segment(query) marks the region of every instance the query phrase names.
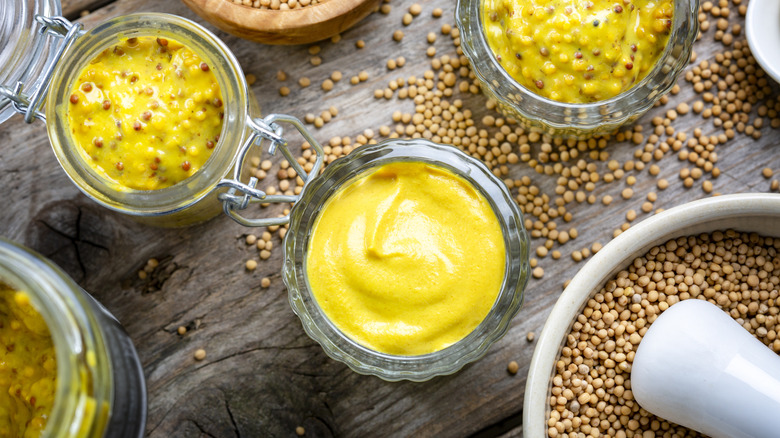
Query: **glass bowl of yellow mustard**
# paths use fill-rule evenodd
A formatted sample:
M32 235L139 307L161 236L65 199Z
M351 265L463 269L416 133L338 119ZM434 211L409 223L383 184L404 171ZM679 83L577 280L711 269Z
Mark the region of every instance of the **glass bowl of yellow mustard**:
M53 73L46 98L45 110L49 137L58 160L70 178L86 195L109 208L156 225L179 226L208 219L221 211L216 185L233 169L238 149L246 137L251 100L246 80L235 57L222 41L203 27L189 20L169 14L143 13L111 18L86 32L81 31L66 50Z
M146 390L142 367L131 339L113 316L62 271L43 257L0 237L0 347L0 412L0 428L5 436L34 437L110 437L131 438L142 437L145 431L146 411Z
M516 119L527 129L560 137L583 138L611 132L623 125L634 121L670 90L689 61L698 29L696 16L699 0L594 0L566 3L537 0L458 0L455 19L461 32L461 46L485 94L496 101L499 109L508 116Z
M389 381L405 380L421 381L452 373L485 354L489 346L503 336L523 303L523 291L528 278L528 240L521 213L504 184L481 163L455 148L420 139L410 140L390 140L358 149L329 165L322 175L311 181L290 213L290 229L285 238L285 259L283 276L294 312L301 318L305 331L333 358L344 363L358 373L375 375Z

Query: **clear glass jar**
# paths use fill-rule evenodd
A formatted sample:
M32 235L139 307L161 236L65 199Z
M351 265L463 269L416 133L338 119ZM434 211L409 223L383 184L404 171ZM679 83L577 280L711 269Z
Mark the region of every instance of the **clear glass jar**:
M461 34L461 47L481 85L483 92L490 98L496 101L500 110L509 117L517 119L524 128L560 137L581 138L613 132L622 125L633 122L653 106L656 101L670 90L676 82L678 76L688 64L698 31L697 15L699 0L674 0L674 11L671 35L665 50L651 72L630 89L612 98L602 101L584 104L572 104L559 102L537 95L520 84L506 72L496 59L487 42L482 22L482 0L458 0L456 7L456 21Z
M56 53L51 77L40 90L45 94L45 115L39 112L35 117L47 120L49 138L59 162L69 177L83 193L107 208L132 216L143 222L160 226L182 226L208 219L219 213L222 208L217 196L226 190L220 190L219 185L234 167L239 150L249 134L248 121L251 113L257 112L257 106L249 92L245 77L236 58L223 42L203 27L189 20L174 15L157 13L144 13L122 16L106 21L86 32L76 29L71 40L66 37L54 42L50 50L65 48L62 54ZM129 189L103 177L90 166L72 137L67 115L67 104L71 89L81 71L93 58L120 39L140 36L163 37L173 39L193 49L209 65L221 87L225 113L220 139L204 166L191 177L170 187L149 191ZM25 100L31 101L38 88L30 89L23 87ZM64 19L58 18L65 23L60 33L73 30ZM7 91L12 85L12 81L2 83Z
M146 422L146 387L141 365L131 340L119 323L109 312L53 264L41 256L8 241L0 238L0 282L27 293L33 305L39 312L49 327L56 354L57 372L55 400L44 433L47 437L114 437L127 438L143 436Z
M364 146L333 162L303 190L300 200L292 207L289 231L284 238L284 255L283 278L289 292L289 300L294 312L299 316L308 335L320 344L329 356L346 364L358 373L375 375L389 381L405 380L424 381L435 376L454 373L465 365L482 357L490 346L505 334L513 317L518 313L523 301L523 293L529 274L529 259L528 239L521 213L504 183L494 176L485 165L453 147L436 144L422 139L409 140L388 140L376 145ZM490 203L502 229L506 251L506 269L501 290L489 313L476 329L463 339L449 347L429 354L414 356L397 356L370 350L355 342L339 331L320 308L311 292L305 268L311 231L320 211L330 197L371 168L392 162L424 162L444 167L472 184Z
M49 137L58 160L70 178L84 193L104 206L120 212L143 218L154 224L177 226L204 220L217 214L222 208L217 199L216 186L232 169L237 151L245 135L249 99L246 81L237 60L222 41L202 27L186 19L168 14L144 13L118 17L104 22L77 39L63 57L53 75L45 107ZM209 64L222 90L225 114L220 139L205 165L191 177L170 187L148 191L128 189L102 177L87 163L70 133L67 114L70 91L82 69L101 52L117 42L119 36L125 38L152 36L174 39L195 51ZM208 197L207 202L199 202Z

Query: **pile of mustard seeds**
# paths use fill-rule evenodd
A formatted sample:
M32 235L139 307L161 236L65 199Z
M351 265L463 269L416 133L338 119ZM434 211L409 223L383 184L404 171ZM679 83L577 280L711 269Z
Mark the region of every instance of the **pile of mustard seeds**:
M387 125L368 127L352 136L334 137L324 143L326 165L360 146L391 138L422 138L455 146L485 163L508 186L524 214L532 245L532 278L544 278L543 265L567 256L576 262L585 261L603 246L599 241L580 242L572 211L580 204L625 209L625 221L611 232L614 238L637 222L662 210L655 205L662 192L673 185L700 190L703 196L715 196L721 171L718 165L721 146L747 135L757 140L764 130L780 128L780 103L776 89L753 57L745 41L741 19L746 10L744 0L703 2L699 15L703 40L723 46L710 60L698 60L695 51L690 65L670 94L662 97L656 106L667 107L659 116L642 118L637 125L624 127L612 134L585 140L562 139L524 130L514 120L497 112L496 101L479 99L482 90L460 46L460 31L442 17L442 25L424 35L425 54L430 60L427 69L412 71L398 53L388 53L385 72L391 77L382 88L367 89L362 86L370 76L367 70L329 72L322 77L302 78L289 78L282 72L276 76L293 93L312 83L323 83L323 94L355 87L374 96L377 105L394 104ZM285 160L267 168L253 166L254 175L261 180L273 173L280 179L263 189L270 193L299 194L303 182ZM315 131L336 118L339 109L330 107L306 115L305 121ZM663 161L673 157L690 164L679 172L678 178L660 178ZM633 157L624 161L612 158L610 148L617 142L635 146ZM415 26L414 18L425 12L425 6L415 5L402 12L400 27ZM712 121L710 126L687 131L677 127L696 117ZM309 46L308 56L328 59L328 42ZM671 104L684 89L692 88L698 98L691 103ZM297 162L310 169L315 157L306 143ZM655 191L637 192L637 182L649 178L655 181ZM356 34L352 42L357 50L364 50L365 44ZM769 180L765 189L775 191L780 190L777 180ZM388 0L380 8L381 14L392 14ZM438 7L427 12L436 18L444 16ZM554 190L545 189L550 178L555 180ZM409 108L405 111L398 108L399 103ZM476 101L485 107L474 107Z
M653 248L605 284L588 302L574 323L556 360L549 403L547 436L551 438L592 436L627 437L699 437L698 433L650 414L635 402L631 389L630 373L636 349L649 327L662 312L679 301L689 299L707 300L720 307L760 341L780 355L780 348L780 239L729 230L674 239Z

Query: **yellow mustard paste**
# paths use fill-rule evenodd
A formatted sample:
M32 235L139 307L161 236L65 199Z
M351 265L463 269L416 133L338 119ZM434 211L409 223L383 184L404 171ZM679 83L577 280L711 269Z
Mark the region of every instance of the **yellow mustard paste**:
M327 201L315 223L307 252L306 270L312 293L325 314L346 336L374 351L397 355L419 355L437 351L457 342L474 330L490 311L500 291L505 271L505 247L500 224L488 201L474 186L444 168L419 162L397 162L378 167L341 189Z
M658 61L666 46L671 32L673 9L672 0L483 0L483 20L487 41L496 58L509 75L531 91L542 96L565 103L586 103L609 99L629 89L647 75Z
M0 283L0 437L23 437L28 438L39 437L44 429L54 402L56 383L56 367L55 352L49 329L40 314L32 307L28 295Z
M127 188L141 190L161 189L177 183L194 174L207 161L219 139L223 121L223 102L219 85L209 66L195 52L175 41L162 38L139 37L126 39L99 54L81 73L73 87L67 114L74 141L82 150L88 163L103 176Z

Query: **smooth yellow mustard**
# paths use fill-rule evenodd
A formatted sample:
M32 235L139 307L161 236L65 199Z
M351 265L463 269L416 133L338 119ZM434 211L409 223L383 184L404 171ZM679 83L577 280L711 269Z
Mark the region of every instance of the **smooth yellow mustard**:
M56 365L55 352L49 329L40 314L32 307L28 295L23 292L16 291L0 283L0 436L32 438L40 436L45 427L54 402L56 386Z
M542 96L565 103L587 103L609 99L631 88L651 71L665 49L671 32L673 9L672 0L482 0L483 22L488 43L496 58L509 75L531 91Z
M129 38L101 53L82 71L72 89L67 114L73 139L83 152L86 160L98 173L126 188L141 190L152 190L168 187L193 175L207 161L219 139L223 121L223 102L219 85L209 66L194 52L176 41L151 37Z
M500 224L489 203L477 189L460 177L441 167L418 162L399 162L384 165L368 172L336 193L326 203L315 223L307 252L306 269L312 293L325 314L346 336L375 351L397 355L419 355L437 351L457 342L474 330L490 311L500 291L505 271L505 247Z

